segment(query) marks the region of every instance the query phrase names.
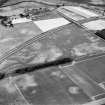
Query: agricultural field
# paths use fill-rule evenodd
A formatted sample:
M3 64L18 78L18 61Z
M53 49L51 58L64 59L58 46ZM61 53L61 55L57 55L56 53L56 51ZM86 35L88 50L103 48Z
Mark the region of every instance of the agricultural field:
M21 2L23 0L9 0L0 7L0 41L0 105L99 105L105 103L105 45L105 41L104 37L97 36L96 32L104 33L105 25L104 26L105 18L101 13L93 10L93 5L91 5L92 8L86 6L90 3L93 3L94 0L86 4L85 5L86 1L82 2L81 0L78 0L78 2L71 0L72 1L64 0L37 0Z

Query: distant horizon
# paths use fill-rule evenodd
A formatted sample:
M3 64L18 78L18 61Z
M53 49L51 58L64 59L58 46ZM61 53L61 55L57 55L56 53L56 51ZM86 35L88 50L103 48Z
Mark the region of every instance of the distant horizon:
M102 6L105 5L105 0L61 0L61 1L68 1L69 2L70 1L70 2L74 2L79 4L81 4L81 3L86 3L86 4L89 3L89 4L93 4L94 6L101 6L102 5ZM9 1L11 5L14 2L15 3L15 1L17 2L20 2L20 1L28 1L28 0L0 0L0 6L2 6L2 5L8 5ZM47 0L47 1L52 2L53 0ZM56 0L56 1L59 1L59 0ZM42 0L43 2L44 0ZM45 1L46 1L46 0Z

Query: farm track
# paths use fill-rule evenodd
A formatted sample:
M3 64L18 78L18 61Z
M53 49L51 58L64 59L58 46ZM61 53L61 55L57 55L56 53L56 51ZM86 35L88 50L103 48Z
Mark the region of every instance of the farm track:
M28 3L26 2L32 3L30 2L35 3L37 3L45 5L54 6L58 5L57 4L45 2L38 1L34 0L30 0L30 1L25 0L23 1L19 1L19 2L7 5L1 6L0 7L1 8L9 6L17 5L23 3L24 2Z
M62 26L58 28L51 31L51 30L40 34L34 37L33 37L30 39L24 42L18 46L10 50L3 55L4 56L0 58L0 64L6 59L12 55L19 51L25 47L26 47L35 42L35 41L39 41L48 36L51 34L52 34L58 31L63 29L65 26L66 25Z

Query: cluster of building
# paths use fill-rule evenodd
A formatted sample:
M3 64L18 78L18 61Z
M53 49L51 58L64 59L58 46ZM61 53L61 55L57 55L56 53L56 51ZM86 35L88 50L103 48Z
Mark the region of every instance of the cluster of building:
M12 22L18 20L16 19L20 19L25 20L23 19L27 20L25 19L30 20L28 19L32 20L36 18L37 15L37 17L43 14L45 14L50 11L49 9L44 7L45 8L25 8L23 13L18 14L20 15L5 16L0 16L1 24L6 27L13 27L13 26L15 22Z

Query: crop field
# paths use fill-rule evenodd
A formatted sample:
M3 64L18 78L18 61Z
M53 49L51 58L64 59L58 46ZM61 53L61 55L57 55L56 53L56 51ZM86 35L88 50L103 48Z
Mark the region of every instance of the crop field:
M16 5L0 8L0 15L5 16L9 15L10 16L14 14L12 24L13 22L13 27L5 27L2 25L0 25L0 105L99 105L99 102L105 103L105 54L105 40L95 35L94 31L90 31L83 27L78 23L71 20L60 14L55 7L57 3L59 4L65 1L63 0L50 0L51 2L47 0L43 0L43 3L37 3L42 1L38 0L35 5L35 3L31 3L28 6L28 2L22 3ZM16 18L15 14L19 14L23 12L23 8L29 7L31 6L41 10L43 9L39 7L48 8L50 11L43 15L34 15L34 19L30 20L26 18ZM9 0L10 2L5 3L4 6L13 4L17 2L17 0ZM18 0L19 3L22 0ZM3 72L6 75L2 75ZM85 19L82 21L85 22ZM103 101L99 100L103 99Z

